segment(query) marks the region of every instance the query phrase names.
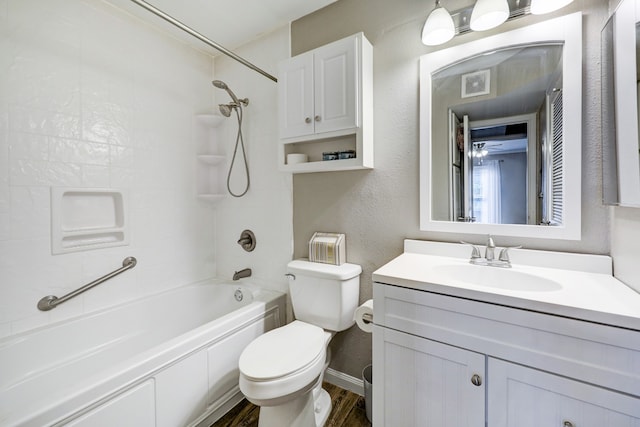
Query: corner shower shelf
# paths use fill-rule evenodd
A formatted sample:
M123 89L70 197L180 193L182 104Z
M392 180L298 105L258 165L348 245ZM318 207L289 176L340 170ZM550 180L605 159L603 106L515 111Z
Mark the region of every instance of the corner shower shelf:
M220 125L224 120L224 116L213 114L200 114L195 116L193 127L193 133L197 148L196 183L196 188L197 198L202 201L213 204L218 202L225 197L225 192L223 188L223 166L226 160L226 156L219 154L220 144Z

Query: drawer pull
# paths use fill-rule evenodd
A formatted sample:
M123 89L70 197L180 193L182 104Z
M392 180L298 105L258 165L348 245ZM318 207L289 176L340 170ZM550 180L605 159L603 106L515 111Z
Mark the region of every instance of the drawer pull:
M575 426L572 422L568 421L564 420L566 421L563 421L563 427L575 427Z
M471 378L471 383L476 386L481 386L482 384L482 379L478 374L474 374ZM564 427L568 427L570 426L566 426Z

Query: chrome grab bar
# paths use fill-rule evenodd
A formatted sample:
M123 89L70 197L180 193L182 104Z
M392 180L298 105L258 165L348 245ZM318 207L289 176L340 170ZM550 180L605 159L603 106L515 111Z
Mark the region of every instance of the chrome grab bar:
M128 257L123 260L122 267L87 284L59 298L55 296L51 295L43 297L37 304L37 308L42 311L48 311L63 303L88 290L136 266L137 262L136 257Z

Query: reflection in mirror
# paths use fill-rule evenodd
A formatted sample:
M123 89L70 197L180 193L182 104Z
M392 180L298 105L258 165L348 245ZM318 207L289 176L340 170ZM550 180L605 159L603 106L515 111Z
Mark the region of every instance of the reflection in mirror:
M579 239L581 230L580 199L582 54L581 49L581 13L576 13L428 54L421 58L421 109L420 114L421 156L420 160L421 230L565 239Z
M433 218L437 220L505 224L537 224L562 225L562 189L563 174L562 151L562 45L556 43L510 47L478 55L439 70L432 74L432 116L435 123L448 121L449 127L434 126L432 130L432 153L440 158L449 157L449 161L435 164L432 172ZM442 182L449 182L445 189Z

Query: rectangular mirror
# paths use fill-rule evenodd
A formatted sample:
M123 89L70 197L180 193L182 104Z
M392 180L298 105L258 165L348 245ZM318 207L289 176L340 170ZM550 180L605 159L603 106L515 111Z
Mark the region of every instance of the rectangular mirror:
M581 13L576 13L425 55L421 59L420 162L421 230L564 239L580 239L581 145Z
M639 115L638 94L640 77L638 64L640 44L640 0L622 0L618 7L605 26L601 34L602 60L602 145L603 171L603 203L612 205L640 207L640 142L638 128Z

